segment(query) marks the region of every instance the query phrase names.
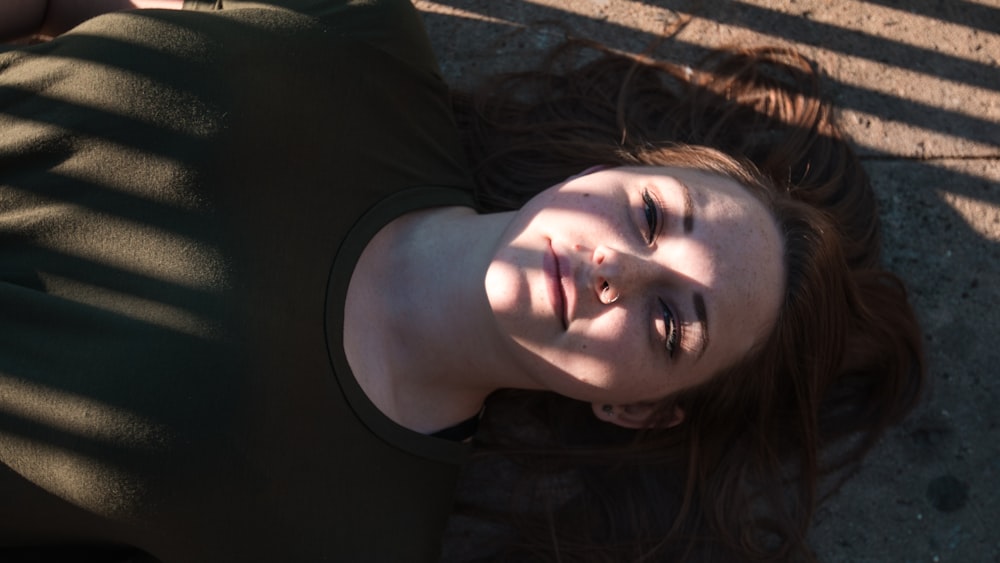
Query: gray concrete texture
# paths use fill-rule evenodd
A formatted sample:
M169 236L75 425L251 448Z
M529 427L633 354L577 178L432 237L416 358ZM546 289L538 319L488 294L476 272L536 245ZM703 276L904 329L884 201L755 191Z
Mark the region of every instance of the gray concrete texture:
M885 225L886 265L907 281L925 333L931 389L908 421L891 431L842 490L818 511L810 542L825 562L1000 562L1000 311L1000 0L418 0L447 80L458 85L470 84L483 74L531 66L539 53L563 39L565 29L625 51L640 52L681 17L691 19L660 54L691 63L711 49L727 46L788 45L817 62L824 72L826 90L839 109L841 122L863 157L879 197Z

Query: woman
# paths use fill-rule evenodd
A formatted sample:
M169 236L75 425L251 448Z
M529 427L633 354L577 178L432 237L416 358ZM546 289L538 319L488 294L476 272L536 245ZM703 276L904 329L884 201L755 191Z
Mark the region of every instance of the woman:
M771 209L783 238L784 283L777 321L745 356L708 379L655 402L603 410L609 423L652 409L655 415L640 433L618 432L593 418L588 407L556 395L504 392L493 395L477 441L481 455L467 473L459 498L461 510L451 526L447 553L450 558L495 560L632 561L793 561L814 559L804 539L819 498L834 491L889 425L902 419L918 399L924 378L919 329L901 283L878 265L881 245L876 202L864 170L834 124L829 105L820 98L815 73L807 61L787 50L766 48L713 54L697 70L640 56L623 56L585 42L570 42L555 52L541 70L500 77L457 104L484 201L496 208L517 208L530 196L584 162L691 166L733 177ZM751 161L758 176L717 153L687 145L710 146ZM483 479L497 489L515 491L509 498L484 492ZM602 55L581 67L591 49Z
M916 378L895 352L885 379L907 389L865 403L835 384L848 369L862 381L861 394L891 386L866 384L872 364L847 341L848 328L867 334L887 323L867 308L866 275L850 270L872 265L871 210L841 234L818 207L836 214L843 196L812 189L806 205L782 193L774 179L712 148L660 145L673 137L607 137L560 163L557 138L546 138L537 168L565 176L544 186L502 159L475 194L448 98L414 10L407 3L280 2L275 6L229 1L220 6L188 0L185 11L141 11L97 17L50 42L0 53L0 176L3 423L0 432L1 486L6 497L0 541L4 546L85 545L136 548L159 560L417 561L434 559L469 433L487 397L500 388L552 392L620 434L586 433L589 449L628 453L657 473L663 457L689 472L680 489L697 510L680 509L675 531L644 525L626 531L630 548L666 554L646 537L674 540L705 529L726 540L704 502L743 498L712 482L715 467L747 467L744 473L724 472L740 493L775 492L759 471L802 451L803 510L811 509L810 496L822 409L878 405L878 416L860 421L871 436L909 404ZM532 192L507 211L480 214L516 192L502 188L505 174ZM515 131L491 130L496 153L532 144ZM500 100L495 107L536 127L532 109ZM790 416L799 425L773 443L774 429ZM876 340L869 355L882 358L889 344ZM747 423L761 434L744 445ZM754 156L705 139L700 143Z

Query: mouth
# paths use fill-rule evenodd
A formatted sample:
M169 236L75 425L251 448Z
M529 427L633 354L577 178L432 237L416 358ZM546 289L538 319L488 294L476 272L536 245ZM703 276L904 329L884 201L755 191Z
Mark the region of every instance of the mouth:
M562 281L562 274L558 257L552 247L550 239L548 251L543 258L543 268L549 299L556 316L565 331L568 327L568 323L566 314L567 304L567 300Z

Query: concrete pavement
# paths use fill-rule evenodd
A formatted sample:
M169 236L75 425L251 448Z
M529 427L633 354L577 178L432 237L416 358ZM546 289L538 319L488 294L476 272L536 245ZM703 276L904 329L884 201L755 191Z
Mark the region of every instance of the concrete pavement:
M824 71L826 90L840 109L841 121L862 155L883 207L886 265L907 281L924 328L930 369L931 391L907 422L890 432L850 482L818 513L810 541L825 562L1000 562L1000 369L1000 0L418 0L447 79L461 86L486 73L529 66L539 53L564 36L551 22L624 51L642 51L665 27L685 16L692 19L676 36L671 53L692 61L712 48L728 45L792 45L818 63Z

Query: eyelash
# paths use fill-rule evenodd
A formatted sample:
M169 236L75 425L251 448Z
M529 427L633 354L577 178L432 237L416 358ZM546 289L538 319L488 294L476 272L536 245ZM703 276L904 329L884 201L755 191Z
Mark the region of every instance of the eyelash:
M665 347L670 358L674 357L680 337L680 331L675 318L671 310L662 299L658 299L662 312L666 335L665 342Z
M655 242L659 230L660 220L660 205L653 195L647 188L642 191L642 200L644 204L644 212L647 224L647 232L644 238L649 246ZM658 298L666 333L664 345L670 358L674 357L680 338L680 330L672 311L663 300Z
M644 204L644 211L648 230L645 236L645 239L648 245L652 245L655 241L659 229L660 213L660 206L655 198L648 189L644 189L642 193L642 200Z

